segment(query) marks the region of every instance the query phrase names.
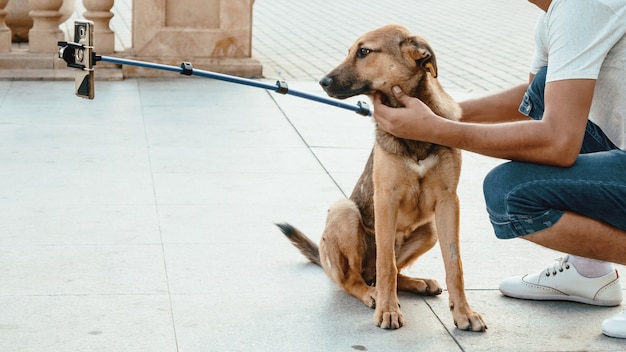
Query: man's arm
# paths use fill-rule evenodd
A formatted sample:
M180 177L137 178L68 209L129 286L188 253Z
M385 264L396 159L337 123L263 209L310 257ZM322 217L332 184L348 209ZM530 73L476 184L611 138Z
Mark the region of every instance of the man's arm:
M546 85L545 96L545 112L542 120L529 120L488 124L451 121L435 115L427 106L417 99L409 97L400 91L396 98L406 107L393 109L383 105L379 96L374 99L374 116L380 128L399 137L424 141L463 149L494 157L560 166L571 166L578 156L584 135L586 124L595 86L595 80L585 79L574 79L551 82Z
M463 111L462 122L489 123L511 121L527 120L529 118L518 111L519 106L527 89L528 84L522 84L495 94L468 100L459 103Z

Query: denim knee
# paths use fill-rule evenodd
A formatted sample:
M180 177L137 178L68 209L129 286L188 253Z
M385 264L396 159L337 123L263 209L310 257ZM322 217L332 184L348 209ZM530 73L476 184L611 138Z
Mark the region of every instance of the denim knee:
M510 239L535 233L551 227L560 219L564 212L543 205L539 195L543 187L540 183L550 182L533 179L528 169L528 164L517 162L508 162L497 167L490 171L485 178L483 188L488 214L496 235L499 239Z

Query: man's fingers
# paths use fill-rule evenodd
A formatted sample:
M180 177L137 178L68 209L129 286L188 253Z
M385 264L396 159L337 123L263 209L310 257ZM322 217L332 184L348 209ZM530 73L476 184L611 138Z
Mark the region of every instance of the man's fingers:
M407 106L408 102L412 99L410 97L404 93L400 87L396 86L395 86L391 88L394 95L394 96L403 106Z

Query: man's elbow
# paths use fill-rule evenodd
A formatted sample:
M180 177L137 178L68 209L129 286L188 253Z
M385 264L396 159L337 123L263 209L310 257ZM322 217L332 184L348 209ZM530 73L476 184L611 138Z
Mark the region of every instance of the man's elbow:
M573 158L564 158L561 160L557 162L556 166L566 168L570 167L574 165L577 159L577 157Z
M576 146L576 144L568 143L561 143L560 145L556 145L553 149L549 154L549 163L555 166L564 167L570 167L574 165L580 153L580 146Z

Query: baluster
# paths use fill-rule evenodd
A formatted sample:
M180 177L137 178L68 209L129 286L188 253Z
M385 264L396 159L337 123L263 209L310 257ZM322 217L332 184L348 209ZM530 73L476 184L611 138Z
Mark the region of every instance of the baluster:
M33 26L29 31L29 52L57 52L58 49L57 42L64 39L64 35L59 26L62 13L59 11L63 3L63 0L28 0L32 10L29 13L33 20Z
M0 0L0 52L7 52L11 51L11 30L7 27L5 22L5 18L8 12L4 7L8 4L8 0Z
M114 33L109 26L109 22L114 15L110 10L114 4L114 0L83 0L83 5L87 11L83 14L85 18L94 22L94 48L97 53L113 53L115 50L115 38Z

